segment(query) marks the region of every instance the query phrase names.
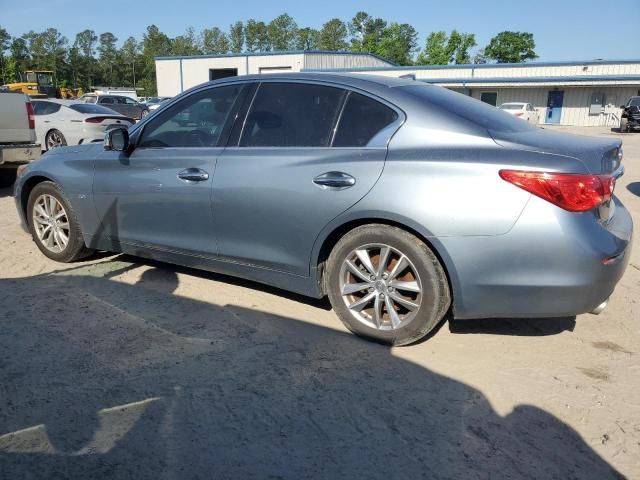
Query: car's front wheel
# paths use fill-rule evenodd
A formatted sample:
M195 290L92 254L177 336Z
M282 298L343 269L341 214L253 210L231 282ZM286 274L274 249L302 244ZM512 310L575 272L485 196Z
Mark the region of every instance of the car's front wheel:
M416 341L425 336L436 327L450 306L451 298L446 275L438 259L427 245L411 233L393 226L378 224L359 226L343 236L334 247L327 262L326 284L330 300L335 311L346 327L356 334L385 343L395 345L405 345Z
M40 183L34 187L30 194L27 209L29 226L34 240L41 252L50 259L61 262L71 262L87 256L93 252L85 246L76 215L59 186L52 182L47 181Z

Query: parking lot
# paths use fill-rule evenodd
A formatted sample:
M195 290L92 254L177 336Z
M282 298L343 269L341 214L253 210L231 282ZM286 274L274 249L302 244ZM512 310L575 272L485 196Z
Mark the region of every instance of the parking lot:
M0 200L0 478L381 478L640 478L640 240L636 233L629 266L604 313L576 318L447 322L427 341L408 347L388 348L349 335L325 302L308 299L250 282L127 256L101 254L86 261L68 265L48 261L20 228L10 189L1 189ZM626 172L614 190L636 219L640 219L640 134L622 135L605 128L557 128L566 131L624 139Z

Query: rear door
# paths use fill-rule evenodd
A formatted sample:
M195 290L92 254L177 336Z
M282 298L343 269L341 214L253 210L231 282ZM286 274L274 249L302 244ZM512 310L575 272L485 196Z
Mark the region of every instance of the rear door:
M218 239L219 255L224 259L301 275L308 275L310 254L316 237L327 223L361 199L373 186L381 174L386 156L388 140L399 124L400 113L376 99L332 85L300 82L267 81L260 83L249 108L241 131L232 136L232 142L219 158L213 185L214 227Z

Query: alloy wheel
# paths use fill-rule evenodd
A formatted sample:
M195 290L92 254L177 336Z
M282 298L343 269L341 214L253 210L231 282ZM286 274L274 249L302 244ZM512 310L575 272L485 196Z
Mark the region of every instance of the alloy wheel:
M65 250L69 242L70 230L69 220L66 212L62 204L54 197L48 194L42 194L35 201L32 214L33 223L36 235L40 243L48 250L53 253L59 253Z
M51 131L47 136L46 142L47 144L47 148L49 149L58 147L66 145L65 144L64 140L61 133L55 131Z
M340 293L351 315L366 326L379 330L396 330L405 326L413 320L420 309L422 298L422 284L417 270L408 257L399 250L388 245L375 243L361 246L350 252L343 261L340 272Z

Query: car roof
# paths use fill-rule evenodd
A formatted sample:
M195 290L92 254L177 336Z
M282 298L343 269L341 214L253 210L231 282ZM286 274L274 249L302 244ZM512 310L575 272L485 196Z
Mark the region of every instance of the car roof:
M209 82L210 84L223 83L228 83L271 80L275 79L282 80L296 80L319 81L330 82L355 87L378 86L387 87L391 88L409 85L415 85L416 81L412 79L378 75L326 72L291 72L288 73L253 74L226 78Z

